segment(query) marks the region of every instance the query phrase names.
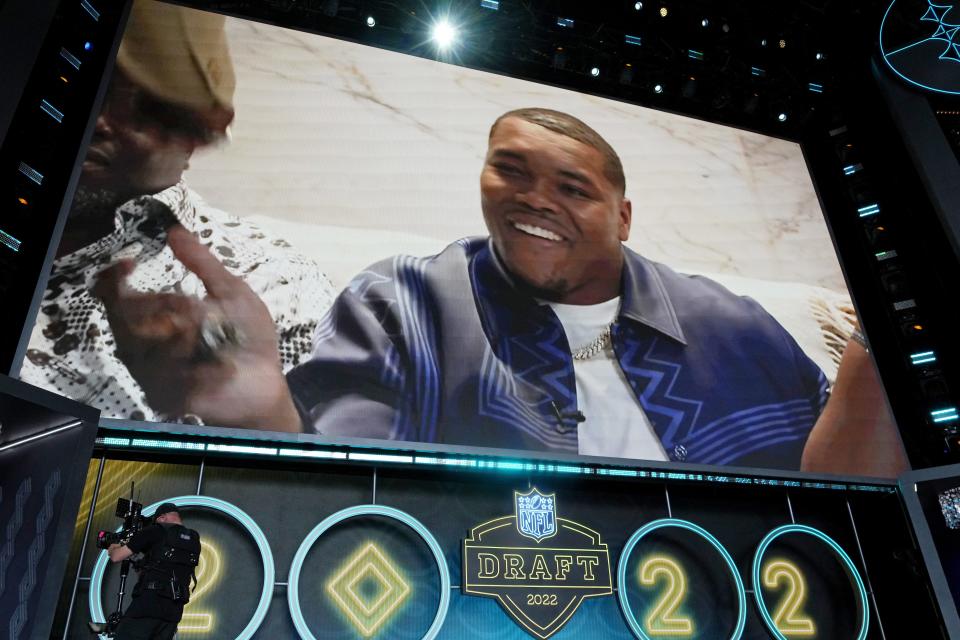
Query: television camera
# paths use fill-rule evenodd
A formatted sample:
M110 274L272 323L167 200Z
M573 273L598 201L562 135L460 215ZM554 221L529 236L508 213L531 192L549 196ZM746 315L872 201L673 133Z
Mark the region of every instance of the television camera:
M132 535L151 523L151 519L142 515L143 504L132 500L132 494L130 499L120 498L117 505L116 516L123 519L123 525L119 531L99 531L97 537L97 548L105 550L113 544L124 544L130 539ZM131 486L131 494L133 489Z
M134 500L134 483L131 483L130 499L119 497L116 510L116 516L123 519L123 525L119 531L108 531L100 530L97 535L96 545L98 549L106 550L113 544L126 544L133 535L152 523L152 519L142 514L143 505ZM99 634L103 637L113 637L113 633L122 615L122 608L130 566L133 566L139 570L138 562L142 561L142 555L138 554L121 563L120 585L117 595L117 603L116 610L109 615L105 623L89 622L88 625L91 631Z

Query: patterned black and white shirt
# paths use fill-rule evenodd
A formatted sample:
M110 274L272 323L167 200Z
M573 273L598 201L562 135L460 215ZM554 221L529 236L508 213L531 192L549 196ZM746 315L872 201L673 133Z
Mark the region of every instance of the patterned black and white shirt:
M100 270L122 258L133 258L137 265L127 282L133 289L146 292L175 292L203 297L204 285L175 258L165 240L165 230L176 221L195 234L221 261L231 273L243 278L269 308L277 328L284 372L310 354L312 333L335 297L335 288L316 263L295 251L285 240L271 237L256 226L209 206L182 182L152 196L142 196L121 205L116 211L115 230L100 240L55 260L21 372L22 380L100 409L104 417L154 421L171 419L157 414L147 404L143 391L116 355L113 337L101 302L89 292Z

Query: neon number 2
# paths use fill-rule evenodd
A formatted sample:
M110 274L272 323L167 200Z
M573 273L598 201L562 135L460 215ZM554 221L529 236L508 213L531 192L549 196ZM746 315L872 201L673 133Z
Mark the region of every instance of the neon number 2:
M658 601L648 612L645 618L645 627L650 636L691 636L694 632L693 620L689 616L681 615L677 613L686 594L687 588L687 579L682 567L674 559L661 555L654 555L644 560L639 569L639 582L645 586L654 586L662 575L667 584L666 588Z
M765 565L763 572L763 585L769 589L779 589L783 584L787 591L773 614L773 621L776 628L785 636L812 636L816 634L816 628L812 619L801 612L807 596L806 584L802 574L795 564L786 560L772 560Z
M211 542L202 540L200 561L196 569L197 586L191 597L190 601L184 608L184 612L178 628L178 633L210 633L214 627L213 613L204 611L195 611L196 607L200 600L204 598L221 576L221 556L217 547Z

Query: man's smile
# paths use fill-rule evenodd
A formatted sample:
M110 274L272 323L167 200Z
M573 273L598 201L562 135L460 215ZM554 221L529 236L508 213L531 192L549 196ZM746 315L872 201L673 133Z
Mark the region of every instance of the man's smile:
M564 239L559 235L549 230L539 226L517 222L511 222L511 225L518 230L529 235L555 242L562 242Z

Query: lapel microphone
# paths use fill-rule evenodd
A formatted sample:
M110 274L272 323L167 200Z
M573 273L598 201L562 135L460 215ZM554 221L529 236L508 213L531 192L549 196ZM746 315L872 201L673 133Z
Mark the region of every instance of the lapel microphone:
M557 427L559 432L565 434L575 430L578 428L579 423L586 421L585 415L579 410L575 412L561 412L559 407L554 400L550 403L557 421ZM567 422L573 420L573 426L567 426Z

